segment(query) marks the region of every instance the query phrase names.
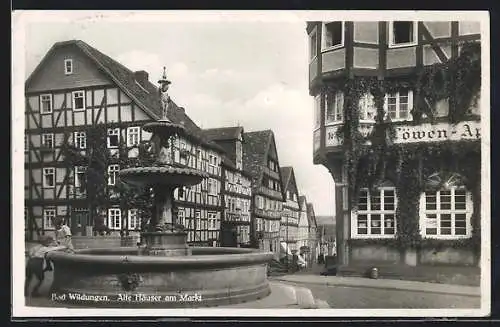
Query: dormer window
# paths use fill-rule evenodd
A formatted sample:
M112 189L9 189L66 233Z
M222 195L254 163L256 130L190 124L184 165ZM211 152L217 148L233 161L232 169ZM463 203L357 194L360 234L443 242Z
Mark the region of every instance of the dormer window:
M72 59L65 59L64 62L65 75L69 75L73 73L73 64Z
M389 24L389 47L411 46L417 44L417 26L416 22L412 21L394 21Z
M335 22L323 23L322 47L322 51L337 48L343 46L344 40L344 23L340 21Z

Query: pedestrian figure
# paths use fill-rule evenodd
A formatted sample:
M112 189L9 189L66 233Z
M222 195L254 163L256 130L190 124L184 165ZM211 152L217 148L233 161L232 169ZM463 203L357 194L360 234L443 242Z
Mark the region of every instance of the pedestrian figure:
M46 256L50 252L60 250L67 249L67 246L63 245L58 247L54 240L51 236L42 236L38 244L31 248L28 252L28 259L26 265L25 287L24 292L26 297L29 293L29 287L33 276L35 276L38 281L31 293L31 296L35 296L39 295L38 291L40 287L44 280L45 272L52 270Z
M72 242L72 236L70 228L65 224L64 220L59 218L54 222L56 230L56 240L57 244L62 246L62 245L66 246L66 247L71 250L75 250L74 249Z

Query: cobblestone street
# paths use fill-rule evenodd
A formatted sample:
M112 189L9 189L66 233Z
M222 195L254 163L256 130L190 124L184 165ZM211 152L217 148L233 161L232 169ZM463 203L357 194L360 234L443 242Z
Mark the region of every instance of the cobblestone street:
M480 297L453 295L397 290L379 289L363 287L329 286L305 283L294 283L292 284L306 287L310 289L315 297L325 301L329 304L332 309L401 309L411 308L426 309L439 309L443 308L462 309L480 308Z

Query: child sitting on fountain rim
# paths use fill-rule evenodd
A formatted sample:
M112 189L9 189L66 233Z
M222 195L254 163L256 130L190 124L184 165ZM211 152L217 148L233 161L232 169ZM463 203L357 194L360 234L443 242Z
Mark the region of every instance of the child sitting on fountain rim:
M30 283L33 275L38 279L38 282L33 289L30 296L36 296L39 294L38 291L43 281L45 276L45 272L53 269L48 269L50 264L48 258L46 257L47 253L54 251L68 249L68 246L66 245L57 246L54 240L51 236L44 236L46 235L40 237L39 243L31 248L28 252L28 259L26 265L25 288L25 296L28 296Z

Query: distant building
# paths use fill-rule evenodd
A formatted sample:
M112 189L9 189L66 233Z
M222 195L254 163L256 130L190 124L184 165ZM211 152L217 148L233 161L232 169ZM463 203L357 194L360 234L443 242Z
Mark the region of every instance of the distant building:
M252 193L251 176L243 170L243 142L243 127L224 127L222 128L205 129L203 132L206 138L222 147L225 151L222 162L222 187L223 213L221 221L221 245L228 247L249 247L251 244L251 211Z
M280 235L280 240L285 243L290 251L297 251L298 253L299 247L297 246L298 232L298 228L300 212L298 190L293 167L281 167L280 169L283 180L283 188L285 192L285 200L283 203L283 208L281 220Z
M253 199L252 222L253 231L252 235L253 245L266 251L270 251L275 253L275 258L278 259L280 252L280 224L282 213L283 202L285 198L284 190L282 188L282 179L274 135L271 130L266 130L262 131L247 132L242 135L245 141L243 145L243 170L252 176L252 195Z
M318 229L319 241L321 252L326 255L336 255L336 229L335 218L332 216L316 216L316 218Z
M307 216L309 228L308 242L309 250L310 248L312 259L313 257L315 261L320 252L320 246L319 241L320 237L317 223L313 205L312 203L306 203L307 212Z

